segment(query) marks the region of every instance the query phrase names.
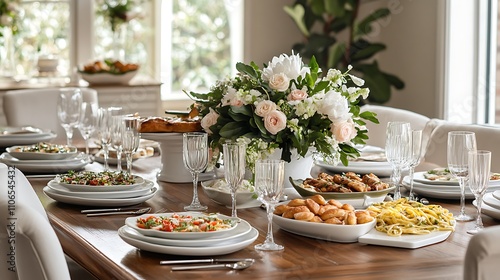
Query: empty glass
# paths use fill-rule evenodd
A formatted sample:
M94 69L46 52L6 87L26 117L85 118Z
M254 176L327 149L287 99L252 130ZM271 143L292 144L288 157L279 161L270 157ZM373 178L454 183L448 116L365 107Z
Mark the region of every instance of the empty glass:
M475 151L477 148L475 134L474 132L462 131L451 131L448 133L447 152L447 158L448 168L451 174L458 179L460 187L461 196L460 201L460 213L454 217L456 221L470 221L474 218L465 213L465 186L468 176L468 155L470 151Z
M98 130L99 138L103 152L104 162L104 170L109 170L109 147L111 143L111 115L110 111L106 108L100 108L98 115Z
M469 165L468 167L469 171L469 187L471 191L474 195L476 200L477 214L476 222L474 228L467 231L468 233L473 234L477 233L483 229L484 229L481 216L481 210L483 199L484 194L485 194L489 184L490 175L491 157L491 151L477 150L479 151L470 151L468 159Z
M255 190L260 201L265 204L267 212L268 226L267 234L264 243L255 245L255 249L262 250L283 250L284 246L276 244L273 237L272 224L273 214L275 206L279 201L283 194L284 188L284 160L257 160L255 166Z
M410 159L410 151L411 133L410 124L406 122L388 122L386 132L386 146L385 148L387 161L391 164L392 170L391 179L392 185L396 186L394 193L394 199L398 199L401 198L400 187L401 173L403 168L408 167Z
M197 186L198 188L198 174L205 170L208 164L208 136L206 133L196 132L192 132L190 133L183 133L183 161L186 168L191 172L193 179L193 197L192 201L190 205L184 207L185 210L192 211L204 211L208 209L208 207L201 204L198 197Z
M86 154L89 155L89 141L90 137L95 131L97 126L98 116L98 105L94 103L83 102L81 106L80 116L78 124L78 128L82 136L85 141Z
M413 180L415 167L419 165L421 160L422 133L422 130L412 130L411 133L410 155L410 159L408 167L409 167L410 189L409 196L409 200L414 200L417 198L414 196L413 189Z
M124 128L124 122L123 124L124 116L122 115L113 116L115 115L111 116L112 123L111 128L111 144L113 148L114 148L116 152L117 164L117 170L118 172L122 171L122 150L123 152L122 139L123 139L122 135Z
M121 134L122 136L122 150L125 155L127 164L127 173L132 175L132 158L133 154L137 151L140 142L139 123L139 119L134 117L123 117L123 125Z
M57 108L57 112L59 120L62 126L65 130L67 138L67 145L72 147L73 128L77 126L79 121L82 101L82 94L80 88L59 88L59 94Z
M236 200L236 193L244 178L246 168L246 145L241 143L228 142L228 143L223 144L223 160L225 176L225 179L230 189L231 196L232 202L232 217L237 217Z

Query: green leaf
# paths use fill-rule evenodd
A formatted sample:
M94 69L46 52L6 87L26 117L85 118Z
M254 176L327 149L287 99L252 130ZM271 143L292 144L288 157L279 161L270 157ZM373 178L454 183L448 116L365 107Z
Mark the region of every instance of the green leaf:
M341 61L341 60L345 54L346 49L346 45L345 42L336 42L335 44L331 45L328 51L328 56L329 58L327 64L327 68L337 68L337 66Z
M355 38L359 36L365 35L371 33L372 29L371 24L375 21L381 18L383 18L389 15L390 15L390 10L387 8L381 8L366 17L355 25L354 28L354 36Z
M342 17L344 16L346 12L345 7L345 0L326 0L328 1L323 1L324 3L325 10L327 13L336 17Z
M257 79L258 77L258 75L254 68L252 66L244 64L244 63L239 62L236 64L236 68L239 72L244 73L252 77L253 78Z
M294 21L299 29L303 34L304 36L309 37L310 34L308 28L307 29L305 23L304 19L305 11L303 6L299 4L296 5L292 7L288 6L284 6L284 10Z
M390 74L383 72L385 73L383 73L386 78L392 86L393 86L397 89L403 89L405 86L405 84L401 79L394 75Z
M219 133L221 137L229 139L233 139L238 137L248 132L247 123L231 122L225 125L220 129Z
M351 60L353 61L357 61L367 59L371 57L377 53L387 48L384 44L377 43L373 43L375 44L370 44L363 48L357 51L351 56Z
M231 114L232 113L244 115L250 117L253 115L251 105L247 105L243 106L230 106L230 107L229 113ZM248 119L247 117L246 119Z
M370 89L370 94L367 100L377 103L383 103L387 102L390 98L391 94L390 84L384 75L378 67L378 64L375 60L372 64L362 64L354 65L354 69L364 74L362 76L365 81L365 86Z
M376 116L377 116L377 114L373 112L369 111L363 111L359 116L364 119L368 120L374 123L379 124L379 122Z
M260 116L254 115L254 118L253 118L258 128L261 133L261 134L266 135L267 133L267 131L264 125L264 121L263 120Z

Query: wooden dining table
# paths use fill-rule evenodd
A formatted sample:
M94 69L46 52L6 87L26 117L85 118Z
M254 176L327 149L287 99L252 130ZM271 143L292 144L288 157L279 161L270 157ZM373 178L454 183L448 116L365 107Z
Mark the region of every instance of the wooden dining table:
M254 245L264 241L267 233L267 220L265 210L259 207L238 210L238 217L245 220L258 230L259 236L254 243L239 251L223 256L206 256L210 258L254 258L256 263L244 270L217 269L211 270L172 271L170 265L160 265L161 260L198 259L205 257L170 255L150 252L138 249L122 240L118 234L118 229L124 225L126 215L88 217L79 211L93 207L74 205L58 202L45 195L42 189L51 178L35 176L27 176L42 203L59 238L65 253L99 279L303 279L462 279L465 253L471 236L465 231L474 226L474 222L458 222L455 230L445 241L415 249L410 249L354 243L338 243L301 236L285 231L274 225L273 230L275 242L284 245L284 251L269 252L255 250ZM152 212L178 212L191 202L193 191L192 183L171 183L158 181L159 192L152 198L140 205L152 207ZM135 161L133 173L154 181L161 165L160 157L156 156ZM208 211L231 215L231 210L210 200L199 186L199 197L202 203L208 206ZM459 209L459 200L441 200L429 198L431 203L441 205L456 214ZM499 225L499 222L483 214L483 220L486 227ZM466 211L472 215L476 210L468 200ZM98 163L93 163L87 167L96 171L103 166Z

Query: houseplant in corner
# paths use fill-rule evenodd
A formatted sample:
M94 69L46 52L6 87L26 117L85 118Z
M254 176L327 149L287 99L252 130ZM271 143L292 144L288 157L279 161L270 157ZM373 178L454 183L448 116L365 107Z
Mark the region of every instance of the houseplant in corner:
M308 65L304 64L299 54L283 54L272 59L265 68L261 69L254 63L249 64L237 63L236 67L239 73L236 77L218 81L207 93L189 93L200 113L202 126L209 135L209 141L214 154L213 163L221 157L222 145L227 140L243 142L247 145L246 165L252 172L256 159L266 158L277 150L280 150L280 158L288 162L311 155L320 157L325 161L335 165L341 162L347 165L348 157L357 157L359 153L354 144L364 144L367 138L366 121L378 122L374 114L368 111L361 113L358 105L359 99L367 98L371 90L361 87L364 81L349 73L351 68L344 72L331 68L324 74L313 56Z
M399 89L404 88L404 82L394 75L381 70L377 61L374 56L381 51L385 50L386 46L381 43L374 43L369 41L369 36L373 29L373 25L376 21L386 17L390 14L390 10L386 8L381 8L359 20L359 11L363 0L296 0L293 6L284 6L285 12L292 18L304 37L303 41L294 45L293 49L298 52L306 58L316 57L320 67L344 70L350 65L354 66L353 72L361 77L366 81L366 85L370 90L370 95L367 100L372 103L384 103L390 100L392 87Z

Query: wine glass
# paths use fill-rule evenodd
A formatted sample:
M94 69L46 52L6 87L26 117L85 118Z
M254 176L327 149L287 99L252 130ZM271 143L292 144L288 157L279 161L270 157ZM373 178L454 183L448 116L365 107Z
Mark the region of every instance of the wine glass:
M190 211L204 211L208 209L208 207L201 204L198 197L197 186L198 188L198 174L205 170L208 164L208 136L206 133L198 132L192 132L190 133L183 133L183 161L186 168L191 172L193 179L193 197L192 201L190 205L184 207L185 210Z
M83 102L81 108L79 120L78 124L78 128L85 142L86 154L89 157L89 141L90 137L95 131L97 126L98 116L98 105L95 103Z
M111 143L112 147L116 150L117 166L117 171L120 172L122 171L122 150L123 152L122 139L123 139L122 134L124 129L124 125L123 121L124 117L123 115L115 115L111 116L111 118L112 122L111 127Z
M469 151L475 151L477 148L475 134L474 132L462 131L451 131L448 133L447 152L447 158L448 168L451 174L458 179L461 193L460 200L460 214L455 216L455 220L460 221L470 221L474 219L465 213L465 186L468 176L468 155Z
M420 165L421 157L422 135L422 130L412 130L411 133L410 155L410 159L408 167L409 167L410 189L409 196L409 200L413 201L417 199L414 195L413 190L413 184L414 172L415 168L419 163Z
M272 224L273 214L275 206L279 201L284 191L284 160L257 160L255 166L255 190L260 201L265 204L267 212L268 226L267 234L264 243L255 245L254 249L261 250L283 250L284 246L276 244L273 237Z
M228 142L223 144L223 158L225 178L230 190L232 202L232 217L237 218L236 201L236 193L244 178L245 173L245 169L246 145L241 143Z
M67 145L72 147L73 128L77 126L79 121L81 107L82 101L82 94L80 88L63 88L59 90L59 94L57 108L57 112L59 120L62 126L65 130L67 138Z
M109 170L109 147L111 143L111 115L110 111L106 108L99 108L98 119L98 130L99 138L102 147L104 160L104 170L107 171Z
M394 199L396 200L401 198L400 187L401 173L403 168L407 167L410 160L410 149L411 135L410 124L406 122L388 122L386 132L386 146L385 148L387 160L392 165L392 170L391 179L392 185L396 186L394 193Z
M474 195L476 200L477 214L476 223L474 228L466 231L471 234L475 234L484 229L482 221L481 212L481 208L484 194L485 194L489 184L490 173L491 159L491 152L483 150L479 150L475 151L470 151L468 155L469 183L469 187L471 191Z
M122 151L126 157L127 169L127 173L131 175L132 169L132 157L134 152L136 152L139 146L140 140L139 126L139 122L138 118L134 117L124 117L122 124L123 125L121 134L122 136Z

